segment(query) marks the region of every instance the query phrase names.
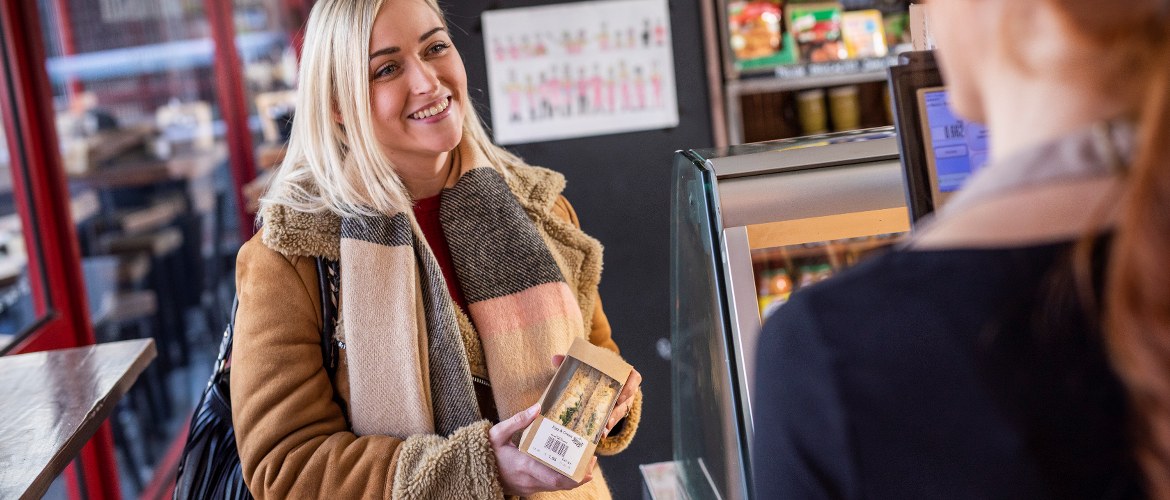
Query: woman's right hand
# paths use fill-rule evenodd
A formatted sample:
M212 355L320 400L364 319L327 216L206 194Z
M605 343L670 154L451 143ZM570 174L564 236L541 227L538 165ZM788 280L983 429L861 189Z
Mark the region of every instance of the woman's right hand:
M593 458L586 475L580 483L560 474L531 456L521 451L511 441L512 435L521 431L534 421L539 409L539 403L493 426L489 431L489 438L499 466L501 482L505 495L529 496L535 493L571 489L586 483L592 479L592 471L596 464L596 457Z

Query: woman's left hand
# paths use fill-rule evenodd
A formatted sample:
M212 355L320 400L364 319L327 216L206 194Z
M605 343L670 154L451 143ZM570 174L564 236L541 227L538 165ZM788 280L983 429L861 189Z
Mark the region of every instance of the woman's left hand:
M632 369L619 396L602 435L607 436L617 422L626 417L632 408L634 397L640 387L642 377L636 369ZM552 359L554 367L559 367L564 359L564 355L554 355Z

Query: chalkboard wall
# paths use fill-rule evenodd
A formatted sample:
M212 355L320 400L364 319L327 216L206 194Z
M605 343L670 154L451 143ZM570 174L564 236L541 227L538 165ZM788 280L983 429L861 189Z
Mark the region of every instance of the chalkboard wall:
M700 0L673 0L669 1L680 121L676 128L514 146L509 148L531 163L563 172L568 182L565 196L573 203L585 231L600 240L606 250L600 292L623 356L643 374L644 410L641 426L631 448L617 456L600 459L616 499L641 499L638 465L672 459L670 362L659 355L659 339L669 339L669 202L673 153L680 149L712 147L713 143L702 44ZM491 116L480 15L487 10L565 3L535 0L497 1L471 0L441 0L451 25L453 38L466 63L470 91L485 119Z

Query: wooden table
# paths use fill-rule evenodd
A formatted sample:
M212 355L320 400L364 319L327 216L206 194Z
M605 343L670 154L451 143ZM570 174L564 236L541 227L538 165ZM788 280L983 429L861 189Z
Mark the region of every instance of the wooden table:
M67 349L0 357L0 498L41 498L52 482L80 451L114 409L116 404L157 354L153 339L138 339Z
M70 176L70 182L97 189L104 189L147 186L174 180L191 180L206 176L227 159L226 145L218 143L210 150L185 152L166 159L160 159L141 152L125 155L110 160L108 165L99 166L83 174Z

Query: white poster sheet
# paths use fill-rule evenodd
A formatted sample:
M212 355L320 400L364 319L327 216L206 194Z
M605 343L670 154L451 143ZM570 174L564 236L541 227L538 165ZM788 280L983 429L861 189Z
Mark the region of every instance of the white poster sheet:
M679 123L667 0L606 0L488 11L482 15L491 107L492 130L496 143L504 145L674 127Z

